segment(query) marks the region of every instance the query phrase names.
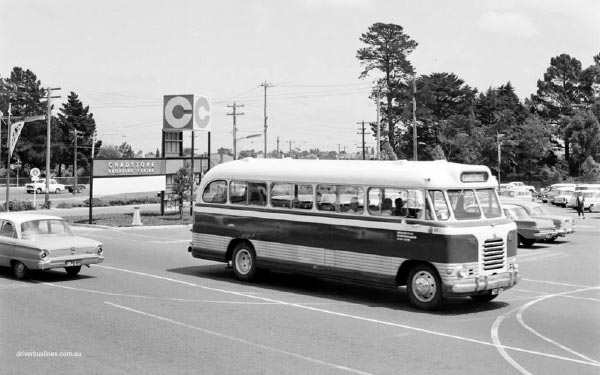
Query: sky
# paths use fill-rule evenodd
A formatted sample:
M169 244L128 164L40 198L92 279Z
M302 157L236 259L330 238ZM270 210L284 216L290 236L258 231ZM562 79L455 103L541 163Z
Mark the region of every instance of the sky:
M360 121L376 121L376 104L368 98L375 77L359 78L362 69L355 52L363 46L359 36L376 22L395 23L419 45L409 57L418 75L439 72L454 73L468 85L482 91L510 82L521 100L536 92L536 82L543 77L552 57L565 53L581 61L583 69L593 64L592 57L600 52L600 2L595 0L432 0L428 1L380 0L211 0L0 0L0 77L8 77L15 66L31 70L45 86L62 88L54 102L56 109L62 106L70 92L75 92L94 115L99 139L106 145L127 142L135 151L152 152L160 148L164 95L194 94L210 97L212 105L211 152L223 147L231 149L233 144L231 106L236 101L244 115L237 116L237 139L264 132L264 81L273 85L267 89L268 150L281 149L297 148L357 152L361 146ZM251 149L262 150L264 138L256 137L238 140L238 150ZM196 132L196 153L207 152L207 133ZM375 146L373 135L366 135L367 146ZM186 132L185 145L190 147L191 135Z

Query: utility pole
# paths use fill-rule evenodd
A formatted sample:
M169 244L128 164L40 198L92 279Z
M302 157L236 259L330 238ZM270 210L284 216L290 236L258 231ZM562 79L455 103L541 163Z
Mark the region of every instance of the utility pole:
M280 142L280 138L278 135L277 140L277 158L280 158L280 145L279 147Z
M357 122L358 125L361 125L361 132L360 132L356 134L361 134L362 132L362 156L363 160L366 160L365 155L365 121L361 121L363 122Z
M77 140L78 142L78 137L81 133L81 132L75 129L73 129L74 141L74 160L73 169L74 183L72 193L74 196L78 189L77 168L77 155L78 157L77 150L78 145Z
M381 128L380 123L380 114L381 106L380 108L381 96L381 87L378 86L377 91L377 132L376 136L377 146L377 150L376 154L377 156L377 160L380 160L380 151L381 145L380 138L381 140L380 131Z
M417 76L413 75L413 94L412 98L413 110L413 160L417 161L417 133L416 112L416 77Z
M50 157L51 135L51 99L56 98L60 98L60 96L52 96L52 91L60 90L60 88L52 88L48 87L47 90L47 138L46 163L46 179L45 206L49 209L49 196L50 174Z
M292 140L288 141L289 145L289 157L292 158L292 153L291 155L292 147L292 141L290 141Z
M233 116L233 148L234 160L237 160L237 134L236 119L238 115L244 115L244 112L238 113L236 108L240 107L244 107L244 105L237 105L235 100L232 105L227 105L228 108L232 108L233 109L232 113L227 113L227 115L229 115Z
M274 86L270 83L269 83L265 81L260 85L264 88L264 158L267 158L267 126L268 128L267 121L268 117L267 116L267 89L268 87L272 87Z

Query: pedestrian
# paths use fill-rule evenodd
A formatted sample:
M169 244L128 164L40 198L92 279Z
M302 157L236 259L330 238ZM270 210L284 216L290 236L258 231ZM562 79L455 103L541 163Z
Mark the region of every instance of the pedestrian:
M576 210L577 208L578 217L582 216L583 218L584 220L585 218L584 210L585 208L585 197L584 197L582 192L579 192L576 198Z

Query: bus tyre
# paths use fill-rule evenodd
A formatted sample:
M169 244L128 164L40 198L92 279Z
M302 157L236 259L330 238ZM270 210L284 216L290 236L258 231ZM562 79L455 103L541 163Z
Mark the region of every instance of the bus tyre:
M428 310L433 310L437 309L442 305L443 301L440 277L437 272L432 266L425 264L418 264L411 269L407 278L407 291L410 302L415 306L421 309Z
M233 270L235 275L238 279L246 281L250 281L255 278L257 271L255 251L249 243L244 242L237 245L236 246L233 251L232 264L233 262Z

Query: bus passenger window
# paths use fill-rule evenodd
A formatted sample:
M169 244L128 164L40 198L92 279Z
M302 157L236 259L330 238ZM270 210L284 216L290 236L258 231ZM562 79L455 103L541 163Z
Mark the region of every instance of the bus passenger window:
M320 211L336 211L337 191L337 186L333 185L317 185L317 209Z
M213 181L206 186L203 192L202 200L207 203L220 203L222 204L227 202L227 185L226 181Z
M294 197L292 201L292 208L308 210L312 209L313 205L313 185L295 185L294 193Z
M254 205L265 206L267 202L267 194L266 183L255 183L249 182L248 185L249 196L248 205Z
M247 182L232 181L230 185L230 202L234 204L246 204L247 196Z
M293 184L283 183L272 183L271 188L270 203L272 207L281 208L291 208L293 197Z

